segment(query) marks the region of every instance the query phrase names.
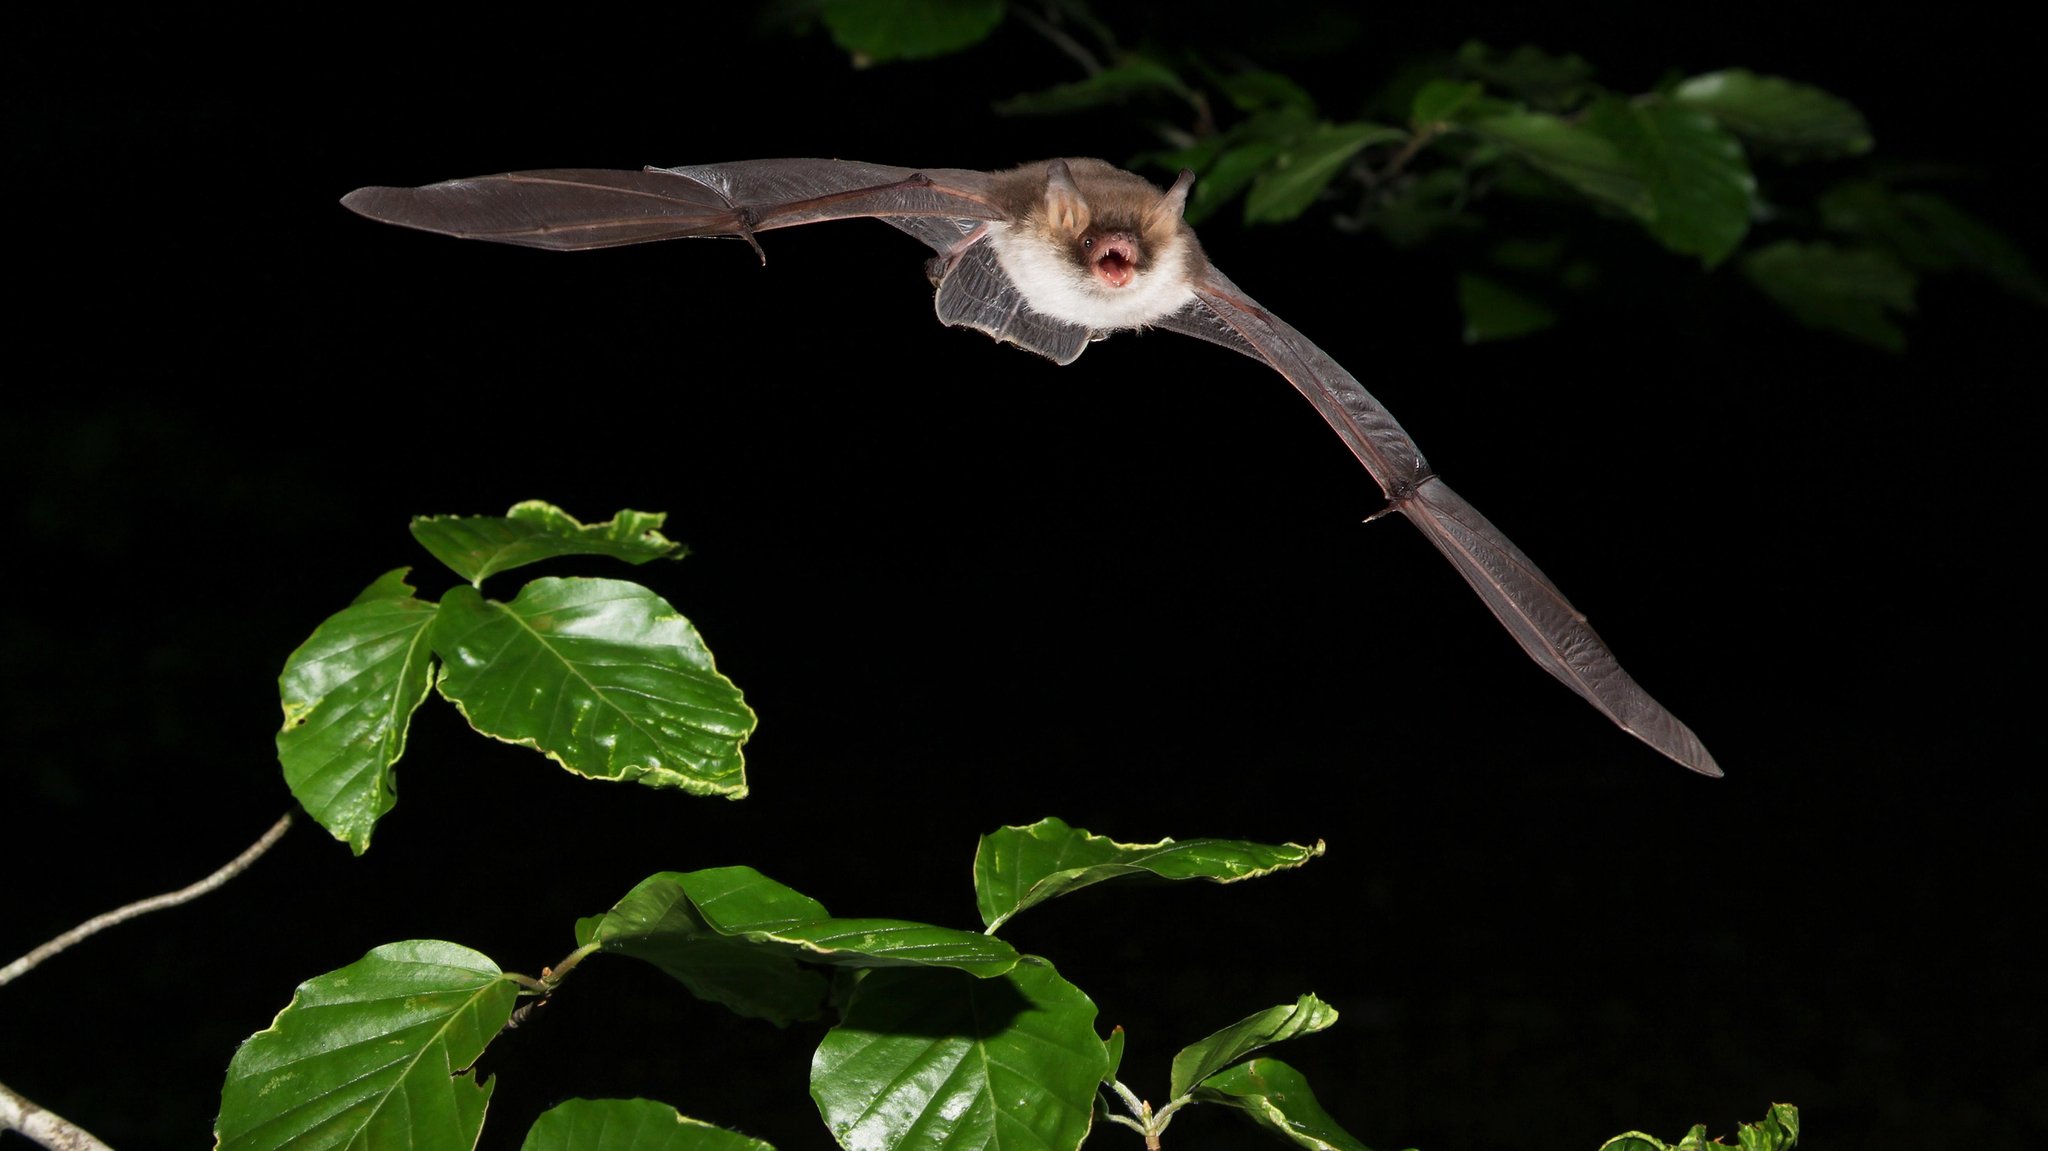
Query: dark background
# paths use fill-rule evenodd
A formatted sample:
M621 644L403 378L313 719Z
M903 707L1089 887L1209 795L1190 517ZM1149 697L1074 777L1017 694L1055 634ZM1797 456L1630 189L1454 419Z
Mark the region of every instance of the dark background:
M304 635L381 571L411 562L429 595L447 585L404 530L411 514L492 512L537 497L594 520L624 506L665 510L690 559L636 572L693 619L762 718L748 752L754 796L736 804L585 782L471 733L437 700L420 712L396 807L361 860L304 820L260 867L208 900L106 933L0 991L0 1079L124 1148L203 1145L228 1057L308 979L398 938L448 937L530 973L571 950L571 928L654 871L747 862L847 913L973 925L969 862L978 833L1051 814L1123 840L1214 835L1330 844L1307 870L1248 886L1103 887L1021 917L1008 937L1052 959L1131 1035L1124 1080L1157 1099L1171 1053L1223 1024L1311 989L1344 1012L1338 1028L1284 1050L1350 1130L1377 1148L1591 1147L1622 1129L1730 1131L1777 1099L1801 1105L1813 1147L2037 1146L2048 1130L2043 1004L2035 535L2040 312L1966 280L1929 282L1903 358L1804 332L1730 282L1647 251L1557 333L1512 345L1461 346L1449 264L1339 235L1312 219L1284 229L1203 228L1216 262L1368 382L1452 480L1567 588L1642 682L1697 729L1729 774L1698 779L1619 732L1531 665L1412 529L1360 525L1379 493L1291 388L1244 359L1166 334L1108 340L1066 370L933 321L917 243L875 223L773 233L765 270L737 243L676 244L565 256L457 242L368 224L335 204L347 190L531 167L660 165L786 154L987 168L1061 152L1123 159L1155 144L1133 118L1005 120L989 101L1073 75L1068 63L1015 22L970 56L856 72L825 38L759 35L746 15L681 19L476 10L470 24L390 11L259 22L23 23L6 39L11 379L0 426L7 546L0 954L13 955L103 908L193 880L232 855L290 803L271 752L277 667ZM1948 193L2039 251L2037 133L2017 106L2032 47L1959 18L1842 25L1840 13L1764 4L1634 24L1613 10L1296 13L1268 28L1213 4L1184 32L1147 9L1116 16L1127 38L1190 39L1298 74L1337 116L1405 59L1475 37L1586 53L1616 89L1644 91L1667 71L1741 65L1825 85L1865 109L1885 154L1968 169ZM803 1091L816 1027L779 1032L695 1001L649 967L598 960L482 1064L500 1077L484 1147L513 1148L536 1112L569 1095L646 1095L796 1149L830 1146ZM1213 1108L1177 1122L1169 1147L1235 1147L1251 1133ZM544 571L626 574L596 559Z

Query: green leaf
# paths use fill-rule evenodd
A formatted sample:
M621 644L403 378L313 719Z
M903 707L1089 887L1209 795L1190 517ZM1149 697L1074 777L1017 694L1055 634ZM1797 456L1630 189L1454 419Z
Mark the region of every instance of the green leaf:
M1268 845L1224 839L1163 840L1149 844L1124 844L1073 827L1052 816L1030 825L1003 827L980 838L973 866L978 909L991 932L1021 911L1055 897L1106 880L1132 875L1171 880L1196 879L1232 883L1298 867L1325 852L1320 840L1313 848L1295 844Z
M1094 1033L1095 1005L1044 961L1033 956L999 979L980 981L941 971L872 971L859 984L842 1022L825 1035L812 1061L811 1093L829 1130L847 1151L964 1151L1013 1147L1047 1151L1073 1151L1088 1134L1096 1092L1108 1066L1104 1042Z
M1199 222L1244 191L1271 163L1285 145L1278 139L1253 138L1226 147L1217 157L1215 162L1194 185L1186 216L1191 224Z
M1125 102L1133 98L1163 94L1186 96L1188 89L1171 69L1156 61L1140 57L1102 69L1087 78L1013 96L997 103L994 108L999 114L1016 115L1072 113Z
M488 600L466 585L445 593L431 639L444 665L437 685L477 730L498 739L535 748L570 770L585 776L739 798L746 794L742 746L756 723L737 688L718 672L696 629L659 596L635 583L610 580L542 578L527 584L510 605Z
M488 957L449 942L418 940L380 946L354 964L303 983L272 1025L243 1042L230 1063L215 1128L220 1151L262 1151L285 1148L405 1149L467 1151L476 1144L494 1081L478 1082L470 1068L510 1016L519 990Z
M1414 96L1410 115L1417 125L1425 125L1448 120L1460 110L1483 95L1483 86L1476 82L1434 78L1425 83Z
M1827 158L1863 154L1873 143L1866 121L1853 105L1820 89L1774 76L1760 76L1743 69L1731 69L1694 76L1676 85L1670 96L1680 105L1709 114L1732 131L1761 148L1788 158Z
M1738 141L1705 114L1666 102L1643 104L1609 95L1596 101L1584 114L1582 126L1614 144L1647 188L1651 208L1644 225L1669 251L1698 256L1708 268L1718 264L1735 250L1749 229L1755 182Z
M1324 1111L1300 1073L1280 1060L1268 1058L1254 1059L1207 1078L1198 1087L1194 1097L1201 1102L1221 1103L1239 1109L1255 1123L1311 1151L1371 1151L1368 1147L1343 1129Z
M1456 58L1463 71L1541 108L1556 111L1575 105L1592 87L1588 82L1594 73L1592 67L1578 55L1553 56L1531 45L1522 45L1504 54L1478 41L1468 41L1459 50Z
M738 1014L784 1026L795 1020L815 1018L820 1012L828 990L827 981L816 972L799 967L789 950L758 947L743 939L732 939L713 930L686 896L683 872L662 872L645 879L602 916L579 921L576 934L579 946L598 942L605 952L647 961L683 984L694 996L723 1005Z
M400 599L411 599L415 597L415 590L407 580L412 567L408 566L391 570L381 575L351 601L350 607L383 600Z
M1800 1118L1798 1108L1792 1104L1774 1103L1765 1117L1756 1124L1742 1124L1737 1131L1738 1144L1746 1151L1789 1151L1797 1145L1800 1133Z
M1885 248L1915 271L1944 272L1960 267L1982 274L2019 297L2038 303L2048 302L2048 290L2009 238L1939 195L1922 192L1895 193L1880 182L1859 180L1842 183L1825 191L1818 200L1823 226L1831 231L1868 239Z
M428 691L432 661L427 635L436 617L435 605L414 599L405 578L410 568L399 568L380 577L348 607L328 618L287 660L278 683L285 724L276 737L276 749L288 788L312 817L360 855L367 848L375 822L396 804L391 768L404 753L411 718Z
M1787 239L1748 254L1742 261L1743 273L1763 292L1803 324L1842 335L1897 353L1904 348L1904 335L1892 316L1912 312L1914 305L1915 276L1888 255L1868 249L1847 249L1824 243L1802 244Z
M530 1128L520 1151L774 1151L771 1144L682 1115L670 1105L644 1099L570 1099L541 1114Z
M1182 151L1149 157L1153 162L1177 169L1185 166L1199 173L1185 214L1188 221L1195 224L1241 193L1266 168L1285 146L1315 125L1311 117L1299 107L1283 106L1250 116L1219 137L1212 137Z
M1366 221L1397 247L1411 247L1426 241L1445 229L1473 230L1483 226L1481 220L1466 207L1470 192L1467 172L1457 167L1440 167L1420 172L1373 205Z
M798 960L850 968L895 967L953 967L986 979L1010 970L1019 960L1009 944L980 934L897 920L832 918L821 904L744 866L657 874L639 884L603 916L578 921L578 946L596 942L606 951L652 962L701 998L723 1004L735 1012L781 1024L817 1016L829 989L822 976L798 966Z
M1474 120L1468 125L1476 135L1594 200L1611 205L1639 217L1647 217L1653 208L1650 196L1631 163L1611 141L1583 127L1546 113L1519 112Z
M1004 17L1004 0L822 0L818 11L838 46L854 56L857 66L898 59L926 59L959 51L985 40Z
M1106 1084L1114 1081L1120 1066L1126 1043L1126 1035L1122 1025L1114 1027L1108 1039L1104 1041L1108 1062L1101 1081Z
M1461 273L1459 277L1459 301L1464 321L1463 342L1471 344L1518 338L1544 331L1555 325L1558 317L1552 309L1487 277L1472 273Z
M821 904L746 867L726 867L689 872L680 878L685 891L708 926L723 935L745 939L754 944L785 947L806 961L853 967L951 967L985 979L1010 971L1020 959L1010 944L986 935L902 920L866 918L841 919L828 916Z
M1245 216L1247 223L1276 223L1291 220L1304 212L1361 149L1377 144L1406 140L1409 134L1402 129L1366 122L1321 125L1297 138L1273 155L1270 165L1255 178L1246 203Z
M1764 1119L1755 1124L1742 1124L1737 1131L1737 1145L1744 1151L1789 1151L1797 1145L1799 1134L1799 1114L1797 1108L1789 1104L1773 1104ZM1628 1132L1611 1138L1601 1145L1600 1151L1713 1151L1727 1146L1721 1140L1708 1140L1706 1125L1694 1125L1678 1142L1669 1143L1639 1131Z
M1280 73L1259 68L1217 77L1215 83L1239 110L1249 112L1278 108L1289 108L1311 116L1316 112L1316 104L1312 96L1294 80Z
M1176 1099L1186 1094L1213 1074L1260 1047L1327 1029L1338 1020L1338 1011L1311 995L1302 995L1294 1005L1281 1005L1250 1016L1180 1051L1172 1061L1170 1094Z
M527 500L512 507L505 516L466 516L416 517L410 526L413 535L431 554L474 585L491 575L551 558L570 555L603 555L637 565L666 556L680 559L686 552L659 532L666 514L621 510L609 521L586 526L548 502Z

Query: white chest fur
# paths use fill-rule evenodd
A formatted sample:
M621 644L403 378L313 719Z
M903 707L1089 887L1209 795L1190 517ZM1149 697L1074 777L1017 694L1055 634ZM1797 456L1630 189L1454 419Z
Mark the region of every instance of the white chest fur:
M1121 289L1108 285L1028 231L997 221L989 223L987 237L999 264L1034 312L1103 332L1143 327L1179 309L1193 296L1186 244L1174 244L1150 257L1134 279Z

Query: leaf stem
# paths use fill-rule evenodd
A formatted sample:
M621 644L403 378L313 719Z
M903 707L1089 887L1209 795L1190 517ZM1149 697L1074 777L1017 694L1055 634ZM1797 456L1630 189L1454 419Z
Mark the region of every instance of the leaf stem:
M587 956L601 950L602 944L594 941L577 949L553 968L544 969L540 983L543 994L552 992L577 966Z
M1145 1138L1147 1151L1160 1151L1161 1136L1178 1110L1193 1101L1191 1095L1182 1095L1155 1112L1149 1102L1141 1100L1127 1087L1119 1081L1111 1080L1109 1085L1122 1099L1132 1117L1105 1112L1107 1118L1140 1133Z

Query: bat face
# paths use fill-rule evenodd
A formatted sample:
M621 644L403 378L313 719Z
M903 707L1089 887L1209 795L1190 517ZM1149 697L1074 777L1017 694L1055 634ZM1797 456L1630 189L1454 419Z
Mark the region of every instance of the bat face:
M1184 307L1193 297L1192 283L1202 261L1199 246L1182 219L1191 173L1164 194L1140 177L1097 160L1075 159L1028 165L997 177L990 195L1009 218L989 224L987 236L999 265L1035 312L1103 332L1146 326Z
M971 328L1066 364L1108 332L1150 326L1179 332L1244 353L1276 371L1305 397L1386 493L1390 509L1411 521L1444 556L1532 661L1619 726L1688 769L1715 777L1722 772L1695 734L1635 683L1577 609L1506 536L1438 477L1398 421L1360 382L1314 343L1256 302L1210 264L1182 217L1192 173L1164 193L1143 178L1093 159L1049 160L1002 172L898 167L825 159L776 159L637 171L558 169L518 172L412 188L363 188L342 203L373 219L446 234L564 251L689 236L738 236L750 242L769 229L854 217L875 217L924 241L937 255L927 265L941 322Z

